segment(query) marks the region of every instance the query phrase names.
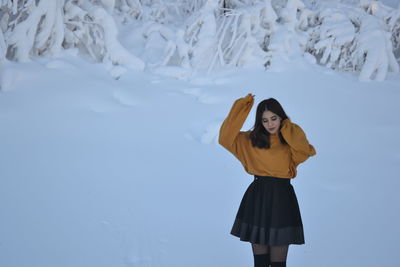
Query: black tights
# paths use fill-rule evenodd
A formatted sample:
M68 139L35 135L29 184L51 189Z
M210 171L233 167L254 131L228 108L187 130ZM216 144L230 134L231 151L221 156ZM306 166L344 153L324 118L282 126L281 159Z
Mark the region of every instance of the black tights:
M288 251L289 246L288 245L282 246L269 246L256 244L252 244L252 248L254 257L254 263L255 267L286 267L286 262Z

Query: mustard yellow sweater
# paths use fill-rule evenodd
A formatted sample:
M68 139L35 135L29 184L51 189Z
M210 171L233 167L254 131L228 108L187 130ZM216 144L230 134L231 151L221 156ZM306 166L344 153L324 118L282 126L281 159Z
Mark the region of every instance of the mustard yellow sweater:
M271 145L269 149L264 149L253 146L249 136L251 131L244 132L240 131L254 103L254 97L250 94L245 97L236 100L232 107L228 116L223 123L220 130L219 139L219 143L234 155L240 161L247 172L252 175L269 176L284 178L293 178L297 175L296 167L310 157L316 154L314 147L310 145L303 130L297 125L288 119L282 121L281 132L287 144L281 144L280 140L278 135L270 135L270 142Z

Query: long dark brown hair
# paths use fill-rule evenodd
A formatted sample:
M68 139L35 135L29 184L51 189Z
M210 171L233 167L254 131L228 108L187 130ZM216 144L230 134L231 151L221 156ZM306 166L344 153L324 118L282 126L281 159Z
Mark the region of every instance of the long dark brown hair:
M250 138L253 146L266 149L270 148L270 134L265 128L262 123L262 116L264 111L270 111L278 115L281 119L281 123L285 119L289 119L281 105L277 100L273 98L269 98L260 102L257 107L255 123L250 134ZM282 144L287 144L282 135L279 130L279 137Z

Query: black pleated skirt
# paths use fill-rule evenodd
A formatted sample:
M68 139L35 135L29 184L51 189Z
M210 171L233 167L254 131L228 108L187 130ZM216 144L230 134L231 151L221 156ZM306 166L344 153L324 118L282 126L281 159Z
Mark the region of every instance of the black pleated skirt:
M240 238L240 240L257 244L274 246L294 244L304 244L304 237L302 220L296 195L289 178L280 178L265 176L255 176L254 181L250 184L243 197L232 228L231 234Z

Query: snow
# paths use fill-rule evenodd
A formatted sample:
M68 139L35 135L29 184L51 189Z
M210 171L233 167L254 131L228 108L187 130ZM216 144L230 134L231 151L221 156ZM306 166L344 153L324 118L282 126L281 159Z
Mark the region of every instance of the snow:
M390 73L386 81L359 83L355 74L336 72L298 59L287 63L283 72L276 72L250 68L213 73L206 76L198 73L186 79L176 79L128 69L116 81L101 64L92 64L78 57L76 50L68 50L53 58L37 58L25 64L6 63L11 82L7 91L0 91L0 209L2 213L0 224L0 266L15 267L80 266L87 267L232 266L253 266L250 246L229 234L240 200L252 177L246 174L237 160L216 143L219 127L235 99L250 93L256 94L256 104L267 97L275 97L282 103L292 120L302 126L318 154L299 167L299 176L292 181L297 193L305 227L306 245L289 247L288 266L382 266L395 267L400 218L397 205L400 200L397 190L400 183L398 178L400 121L398 100L400 95L399 76ZM254 121L254 107L243 129L249 129ZM371 248L378 257L365 255Z
M380 0L380 2L388 6L395 8L399 8L400 6L400 2L397 0Z
M115 0L102 0L100 1L107 11L111 13L113 12L115 5Z

